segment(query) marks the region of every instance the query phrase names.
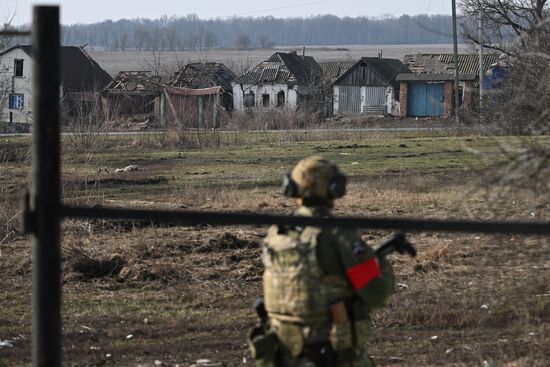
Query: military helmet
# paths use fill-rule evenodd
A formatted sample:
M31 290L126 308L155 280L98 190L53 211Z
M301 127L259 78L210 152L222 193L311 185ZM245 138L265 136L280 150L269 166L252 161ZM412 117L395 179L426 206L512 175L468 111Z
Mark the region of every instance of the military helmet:
M286 196L300 198L312 201L325 201L339 198L345 195L346 191L346 176L342 174L337 166L321 156L312 156L299 161L295 167L285 176L283 186L283 192Z

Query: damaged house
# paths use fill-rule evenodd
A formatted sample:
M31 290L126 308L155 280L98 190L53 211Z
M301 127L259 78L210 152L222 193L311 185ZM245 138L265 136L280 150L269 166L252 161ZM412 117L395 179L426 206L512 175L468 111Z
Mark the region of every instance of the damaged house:
M451 116L454 105L454 60L452 54L417 54L404 56L404 62L413 73L397 75L397 79L400 83L401 105L400 116L424 117L433 116ZM458 62L460 103L464 110L470 109L474 98L479 92L479 54L458 54ZM487 73L491 65L498 61L500 55L494 54L485 54L483 60L483 74Z
M354 65L357 61L334 61L332 62L320 62L319 64L322 70L321 87L322 105L324 116L328 117L333 115L333 92L332 87L334 82L338 79Z
M166 81L159 76L152 75L149 71L122 71L102 90L102 104L103 112L107 121L131 116L134 117L140 115L144 118L157 122L161 120L161 96L163 92L162 83Z
M286 53L278 52L236 79L231 83L233 88L233 101L235 110L242 111L260 112L281 109L289 109L294 110L309 101L315 101L319 96L319 86L322 70L318 63L311 56L299 55L295 52Z
M401 73L410 73L410 71L400 60L377 57L364 57L356 62L334 81L332 85L333 99L333 115L356 114L395 115L399 115L399 83L396 79L396 76Z
M60 50L61 72L61 81L60 92L62 104L62 111L66 116L71 117L90 112L99 105L99 92L111 81L111 77L85 52L83 48L71 46L62 46ZM0 53L0 118L2 122L17 123L32 123L32 102L33 96L32 85L32 66L33 60L32 49L31 45L16 45Z
M163 119L173 121L179 125L187 127L219 127L222 120L227 119L233 108L233 96L231 82L237 76L222 63L208 62L206 63L189 63L176 72L166 85L162 98Z

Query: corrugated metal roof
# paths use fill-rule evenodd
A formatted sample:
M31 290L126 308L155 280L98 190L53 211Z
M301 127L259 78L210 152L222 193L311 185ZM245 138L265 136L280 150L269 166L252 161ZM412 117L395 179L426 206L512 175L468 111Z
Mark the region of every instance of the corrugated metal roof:
M322 69L324 78L328 79L332 82L336 80L354 65L358 61L356 60L352 61L345 61L327 62L323 62L319 63Z
M222 63L209 62L207 63L189 63L176 72L168 83L169 86L183 88L190 88L195 89L215 87L220 86L226 91L230 92L232 90L231 85L231 81L237 76Z
M436 74L443 73L454 74L454 61L453 54L416 54L412 55L404 55L404 62L413 73L422 74ZM479 54L458 54L458 62L459 74L474 74L479 73ZM483 72L487 72L490 66L498 61L500 56L499 54L488 53L484 55L483 62L484 60Z
M263 62L257 65L251 70L235 79L231 84L247 84L251 85L268 83L279 84L293 84L306 85L322 75L322 70L318 63L312 57L308 56L303 57L293 53L278 53L272 55Z
M459 73L474 74L479 73L479 54L459 54L458 57ZM496 54L485 54L483 58L483 72L485 73L489 68L492 64L496 63L499 59L500 55ZM454 59L452 54L441 54L440 57L440 61L444 63L448 63L454 66Z
M427 73L421 74L407 73L402 74L398 74L396 77L396 81L431 81L435 82L440 81L454 81L454 75L447 73ZM475 80L478 78L478 74L466 74L462 73L459 75L461 81Z

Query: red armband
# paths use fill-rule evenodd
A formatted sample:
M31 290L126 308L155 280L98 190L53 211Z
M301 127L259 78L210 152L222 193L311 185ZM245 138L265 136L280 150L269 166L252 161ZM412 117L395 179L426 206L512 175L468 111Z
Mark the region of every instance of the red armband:
M359 290L364 287L368 284L373 280L382 275L380 265L377 257L375 256L351 268L346 271L347 276L354 290Z

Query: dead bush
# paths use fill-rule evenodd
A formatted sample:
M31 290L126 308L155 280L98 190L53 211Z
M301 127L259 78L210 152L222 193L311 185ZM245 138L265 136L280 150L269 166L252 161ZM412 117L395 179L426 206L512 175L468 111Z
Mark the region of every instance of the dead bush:
M102 148L107 138L107 126L104 120L99 99L97 96L93 95L91 101L87 102L77 102L65 101L63 104L64 107L61 112L62 123L70 133L66 135L66 140L68 147L78 152L85 152L96 151Z
M206 252L224 250L238 249L245 248L243 249L257 248L259 247L259 243L252 241L240 239L234 235L226 231L222 236L218 238L212 239L205 245L201 246L196 249L196 252Z
M240 113L234 113L228 122L227 127L230 129L239 131L262 130L289 130L311 128L319 125L322 119L319 113L309 108L294 110L288 109L284 109L273 111L260 112L252 113L248 112Z
M20 228L20 197L22 193L21 187L26 187L27 183L24 181L17 184L8 184L8 182L13 183L13 181L4 181L5 178L11 178L10 173L15 165L27 165L30 159L30 152L27 145L19 145L11 142L8 137L0 150L0 208L2 208L0 211L0 245L5 242L16 233L17 229Z
M103 258L96 259L81 252L79 256L74 257L69 260L70 268L72 271L80 275L83 280L94 279L92 278L114 277L120 273L127 261L121 255L114 255L107 259Z

